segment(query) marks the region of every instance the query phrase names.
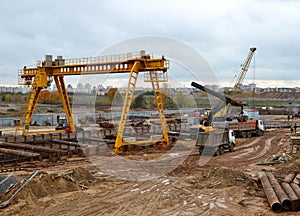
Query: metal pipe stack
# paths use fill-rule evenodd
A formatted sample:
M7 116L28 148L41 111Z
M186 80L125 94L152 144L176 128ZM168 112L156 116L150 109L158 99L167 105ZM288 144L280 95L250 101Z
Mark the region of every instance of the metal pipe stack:
M290 210L295 211L300 210L300 189L299 185L300 181L300 174L290 174L285 177L283 181L279 183L278 181L271 172L262 172L259 176L266 196L271 207L274 212L280 212L283 210Z

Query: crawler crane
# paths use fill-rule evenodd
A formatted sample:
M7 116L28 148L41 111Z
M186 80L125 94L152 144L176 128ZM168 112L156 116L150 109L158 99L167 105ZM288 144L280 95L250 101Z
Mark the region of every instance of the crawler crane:
M125 96L115 144L114 149L115 153L121 153L120 147L132 144L140 144L152 142L165 142L168 146L169 142L165 118L161 93L159 86L159 82L167 82L167 71L169 68L169 61L162 56L161 58L155 58L145 54L145 50L137 53L132 53L117 55L103 56L87 58L65 59L60 55L53 61L51 55L46 55L44 62L38 62L36 68L29 68L25 67L19 71L19 84L31 86L31 91L24 115L20 121L20 125L16 132L21 128L23 137L29 134L46 133L69 132L75 132L75 128L70 104L64 80L64 76L75 75L102 74L115 73L129 73L129 77L126 94ZM136 83L140 72L145 72L144 81L152 83L155 101L159 115L163 134L161 139L157 140L146 140L127 143L123 141L123 134L130 107L133 100ZM30 122L36 106L41 90L49 87L54 79L69 124L68 131L64 130L30 131Z

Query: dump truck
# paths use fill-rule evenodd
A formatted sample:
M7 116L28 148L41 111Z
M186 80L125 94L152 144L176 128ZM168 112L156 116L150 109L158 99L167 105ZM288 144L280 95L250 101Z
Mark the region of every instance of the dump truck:
M234 151L235 143L235 134L233 130L216 130L218 129L208 132L199 132L197 135L196 147L198 147L200 156L203 152L203 154L214 154L215 156L222 155L226 150L230 152Z
M235 133L237 137L246 138L246 137L250 138L252 136L262 136L264 133L264 125L262 120L258 120L254 119L255 120L248 120L244 122L237 122L239 121L233 122L229 122L228 125L228 129L233 130Z

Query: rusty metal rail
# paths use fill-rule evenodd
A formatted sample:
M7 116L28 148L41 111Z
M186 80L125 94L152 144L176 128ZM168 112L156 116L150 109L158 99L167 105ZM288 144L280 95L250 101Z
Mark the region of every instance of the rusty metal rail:
M80 147L79 143L70 141L61 140L57 139L53 139L52 142L60 144L63 144L69 146Z
M0 146L5 147L15 148L31 150L32 151L40 152L57 153L67 153L67 151L65 150L51 148L39 146L36 146L28 144L20 144L4 142L0 142Z
M35 153L23 151L16 150L4 148L0 148L0 153L2 153L14 155L26 157L32 158L35 157L39 157L40 155L39 153Z

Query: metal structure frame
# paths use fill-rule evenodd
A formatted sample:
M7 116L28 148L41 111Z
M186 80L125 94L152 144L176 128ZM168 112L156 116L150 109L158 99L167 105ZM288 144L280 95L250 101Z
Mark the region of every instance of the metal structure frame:
M246 75L248 70L253 56L256 49L255 47L251 47L248 55L244 63L241 67L241 70L234 86L230 96L231 99L235 99L237 93L240 88L241 85Z
M25 67L19 71L19 84L31 86L32 88L24 115L21 119L19 127L16 130L16 132L22 128L22 135L49 133L66 132L66 130L30 131L30 122L33 114L36 107L39 95L42 89L48 88L51 84L53 78L61 100L70 126L70 132L75 132L75 128L70 104L64 80L64 76L73 75L103 74L114 73L130 73L123 106L114 149L115 153L121 153L120 148L125 145L146 143L153 142L165 142L168 146L169 142L168 135L164 113L161 93L158 82L167 82L166 72L169 68L169 61L162 56L161 58L154 58L149 55L145 55L145 50L138 53L132 53L117 55L103 56L88 58L64 59L60 55L52 62L52 56L46 55L43 62L38 61L36 68L29 68ZM146 82L152 82L155 100L161 123L163 136L158 140L147 140L132 142L123 142L123 135L126 122L131 104L134 98L134 93L137 80L140 72L148 72L150 78L145 79Z

